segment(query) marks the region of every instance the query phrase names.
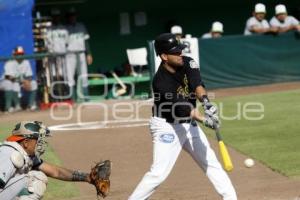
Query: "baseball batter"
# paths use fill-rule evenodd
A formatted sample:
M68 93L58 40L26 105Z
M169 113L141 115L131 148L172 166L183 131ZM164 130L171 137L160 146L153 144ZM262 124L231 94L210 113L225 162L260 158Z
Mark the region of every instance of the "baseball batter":
M73 88L73 101L76 97L75 86L76 85L74 77L77 69L79 81L80 85L76 87L82 87L79 93L81 99L83 94L86 98L88 95L88 77L87 64L92 64L92 58L90 49L88 44L88 40L90 37L85 27L82 23L77 22L77 14L75 9L71 8L68 12L67 17L68 22L67 29L69 33L68 43L67 52L68 50L67 59L67 68L68 84L70 88ZM75 53L80 52L82 53Z
M50 131L43 123L35 121L22 121L16 125L12 133L0 147L0 200L15 200L17 196L19 200L41 200L46 190L48 180L47 176L57 179L67 181L81 181L90 183L94 185L97 178L101 181L100 177L91 177L90 173L81 172L76 170L72 170L53 165L45 162L41 159L41 155L45 152L47 143L46 138L50 135ZM105 161L100 163L99 163L94 167L96 172L102 171L99 174L105 175L106 181L109 184L110 166L110 161ZM104 189L109 189L109 185ZM107 195L107 192L102 194Z
M186 46L177 41L175 35L169 33L165 33L158 36L155 41L155 50L162 60L161 64L153 79L152 85L153 89L154 97L153 116L150 121L150 132L152 136L153 144L153 163L150 169L144 176L128 200L144 200L149 198L160 184L165 180L170 173L182 149L187 151L206 174L216 190L224 200L236 200L237 198L234 188L229 178L219 162L206 137L201 128L197 125L196 121L202 122L206 126L215 129L219 127L219 121L217 115L217 109L209 101L200 76L199 66L194 60L189 57L182 56L182 51ZM196 106L196 99L200 99L203 103L205 111L205 115L200 115Z
M275 14L270 21L270 25L275 28L278 29L278 32L286 32L291 30L295 30L300 31L300 26L299 22L295 17L288 15L285 5L281 4L280 4L275 7Z
M30 62L28 60L20 59L13 59L15 60L10 60L5 63L4 68L3 81L1 81L1 87L4 91L5 105L5 111L11 112L21 110L20 103L21 91L21 87L29 93L28 106L29 109L34 110L36 109L36 105L35 101L36 97L37 83L33 78L33 74ZM13 56L20 56L25 54L24 50L20 45L13 50Z

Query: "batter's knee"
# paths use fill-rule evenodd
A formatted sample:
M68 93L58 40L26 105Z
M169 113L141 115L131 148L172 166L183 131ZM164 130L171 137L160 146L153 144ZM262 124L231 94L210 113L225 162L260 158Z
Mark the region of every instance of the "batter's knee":
M43 172L39 171L31 171L28 173L29 179L29 181L27 189L29 193L28 195L24 195L20 196L18 200L41 200L46 190L48 179L46 175Z
M152 179L153 182L156 182L154 183L158 185L160 184L167 178L168 174L169 173L165 173L164 170L150 170L146 175L151 179Z

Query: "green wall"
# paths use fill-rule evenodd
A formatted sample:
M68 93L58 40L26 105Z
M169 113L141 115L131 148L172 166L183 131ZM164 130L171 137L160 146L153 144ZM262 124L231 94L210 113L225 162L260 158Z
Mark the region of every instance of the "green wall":
M217 39L205 39L199 40L200 50L200 64L202 77L205 83L208 88L219 88L266 84L279 82L296 81L300 80L300 32L290 32L290 33L275 35L247 36L234 36Z
M138 0L124 1L113 1L105 2L97 0L88 0L78 4L68 4L56 5L50 4L46 6L43 3L51 0L37 0L37 10L41 10L46 14L51 7L61 7L62 11L73 5L79 12L79 19L86 24L91 36L91 46L94 58L94 64L88 69L92 72L104 72L110 69L121 68L122 63L126 62L126 48L135 48L143 46L147 46L147 41L152 40L157 35L166 31L166 24L171 20L176 21L182 26L185 33L189 33L196 37L199 37L209 30L212 22L218 20L224 23L224 27L225 35L234 35L243 33L246 20L250 17L255 3L251 0L205 1L196 1L188 0L184 1L174 0L167 0L161 1L157 0L147 1ZM127 11L130 15L131 31L131 35L120 35L120 27L119 14ZM139 27L134 26L133 16L136 11L143 11L147 13L147 26ZM273 15L274 6L278 1L265 0L260 2L266 3L268 14L268 20ZM288 1L280 1L280 3L286 3L288 10L295 10L295 8L300 6L300 2L295 0Z

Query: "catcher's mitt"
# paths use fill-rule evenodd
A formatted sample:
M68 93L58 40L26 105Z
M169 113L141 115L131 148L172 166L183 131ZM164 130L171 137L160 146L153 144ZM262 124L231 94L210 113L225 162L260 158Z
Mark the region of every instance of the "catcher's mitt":
M89 177L90 175L91 184L93 184L95 186L97 193L98 198L100 196L104 198L107 196L110 190L110 182L111 166L111 161L107 160L103 161L98 162L94 167L92 167Z

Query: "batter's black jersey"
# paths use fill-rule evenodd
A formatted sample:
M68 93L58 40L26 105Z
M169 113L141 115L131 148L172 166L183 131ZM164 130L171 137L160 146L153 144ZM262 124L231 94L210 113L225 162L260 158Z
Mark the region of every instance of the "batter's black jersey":
M177 69L175 73L168 72L161 64L153 79L152 85L154 96L153 116L164 118L171 123L175 120L187 120L190 116L191 109L196 107L196 99L195 91L198 86L204 86L201 78L199 66L193 59L189 57L183 56L184 66Z

